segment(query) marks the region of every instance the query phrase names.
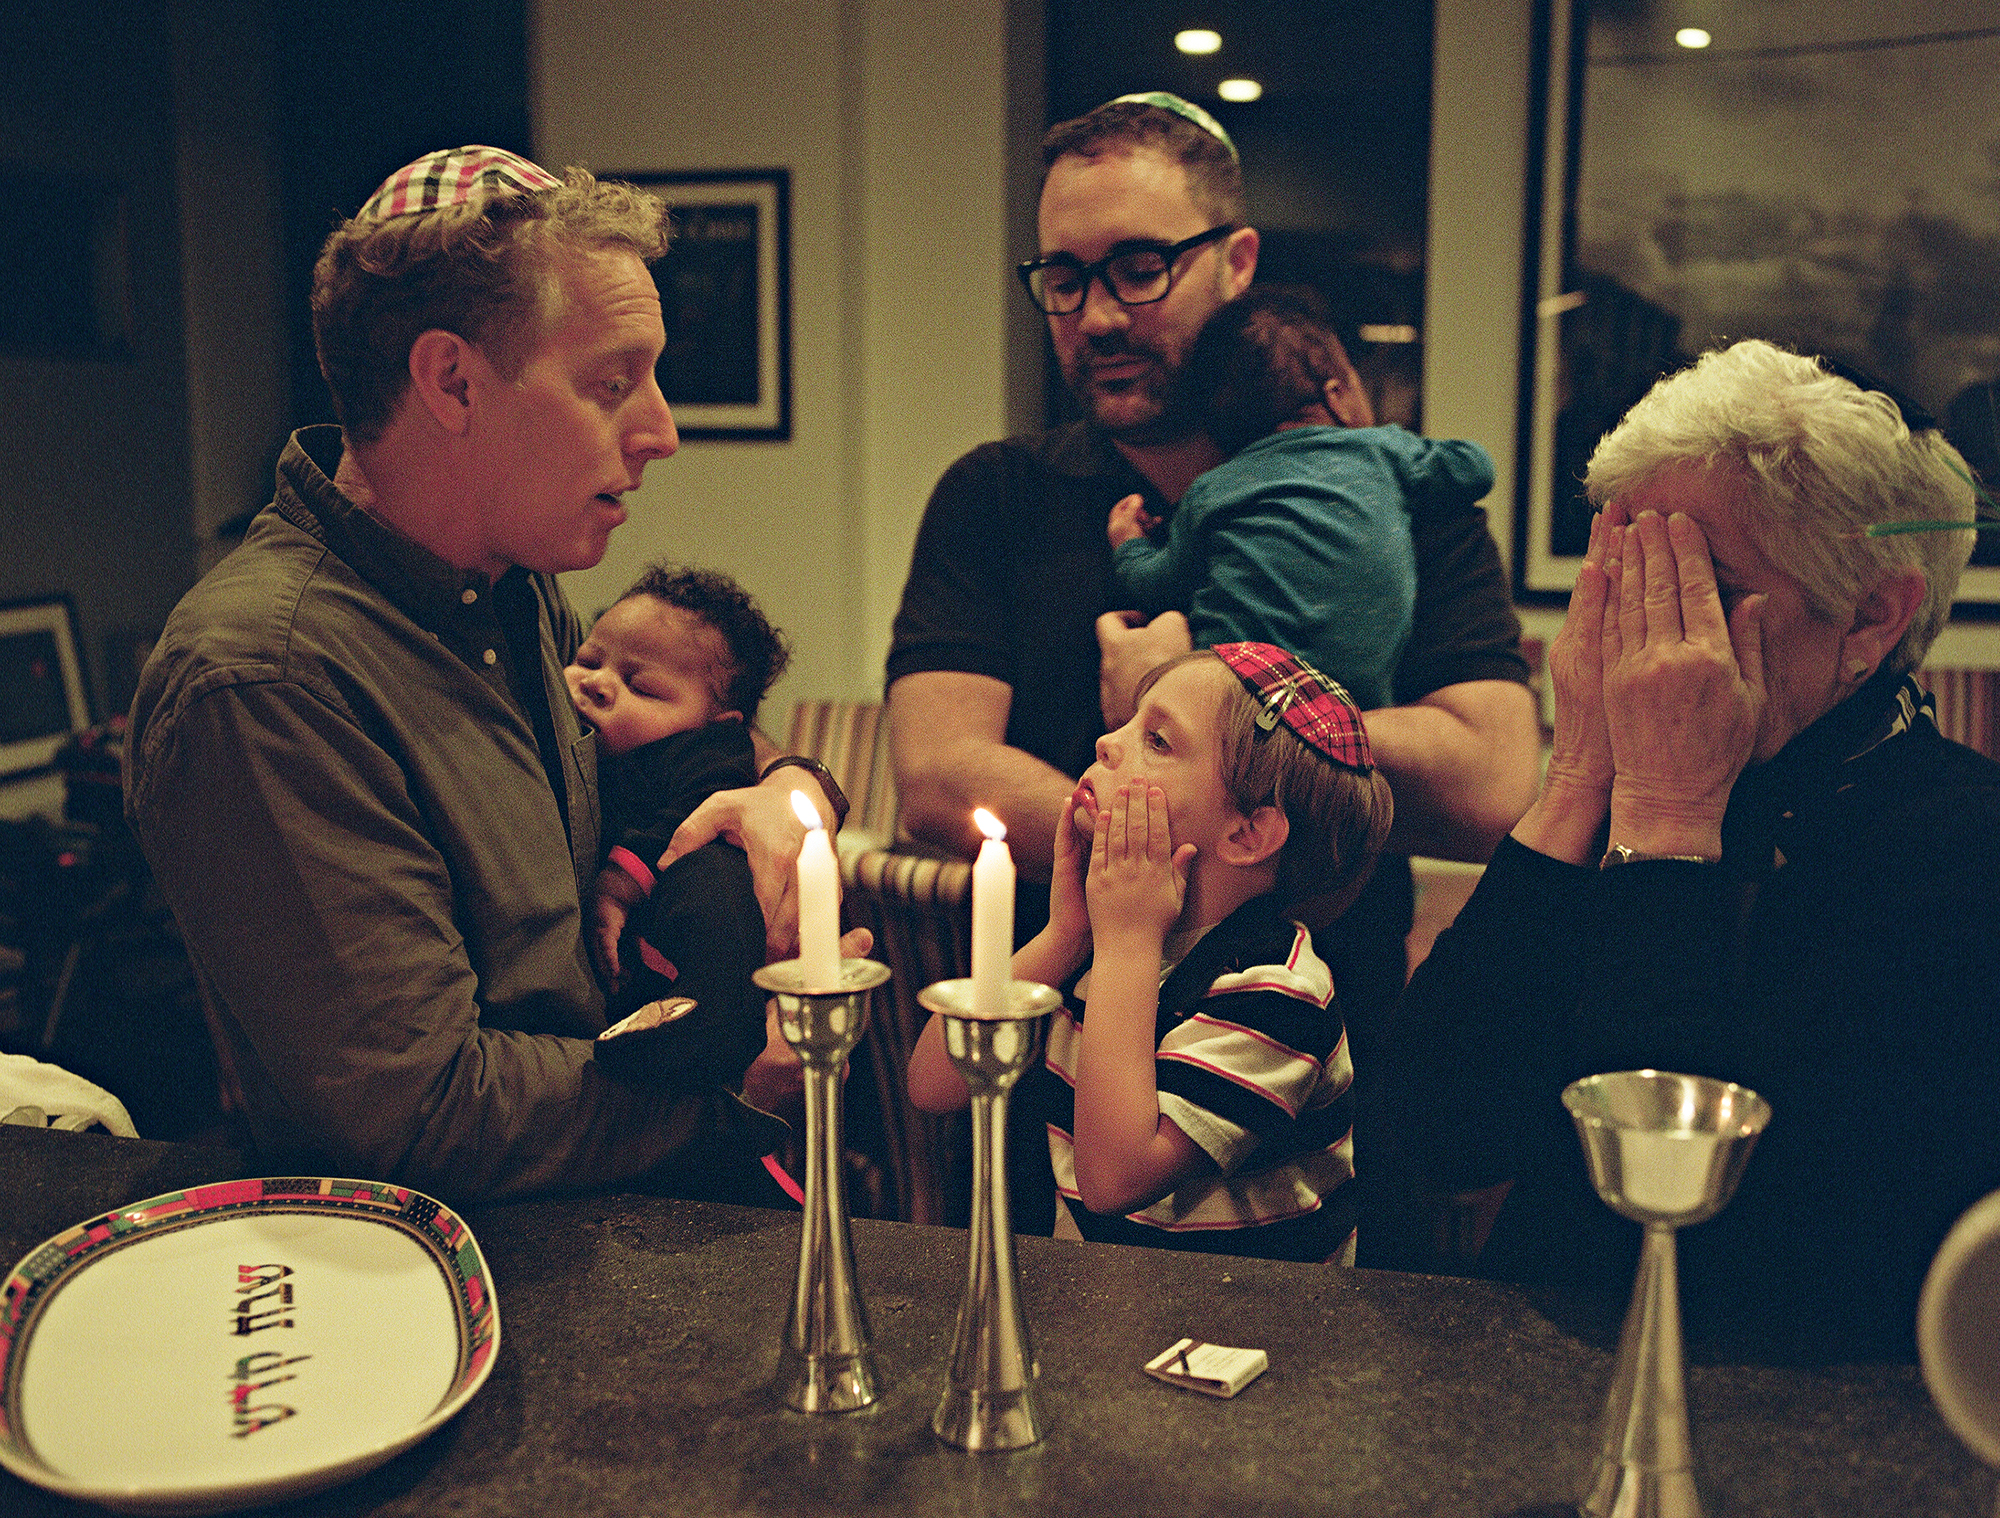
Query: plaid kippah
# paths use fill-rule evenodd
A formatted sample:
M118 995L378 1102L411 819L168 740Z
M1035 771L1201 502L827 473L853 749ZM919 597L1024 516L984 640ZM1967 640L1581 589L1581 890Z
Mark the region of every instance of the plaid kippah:
M1342 767L1366 774L1374 767L1362 715L1345 689L1302 659L1268 643L1238 642L1214 645L1212 650L1239 678L1261 708L1256 724L1264 733L1273 730L1281 719L1308 747Z
M1232 159L1241 162L1238 152L1232 140L1217 120L1203 108L1177 95L1163 90L1122 95L1108 104L1135 103L1148 105L1164 110L1181 117L1217 139L1228 151Z
M471 145L429 154L393 173L375 192L356 215L358 220L382 220L464 204L478 197L516 193L534 193L559 187L561 181L530 161L508 152L487 146Z

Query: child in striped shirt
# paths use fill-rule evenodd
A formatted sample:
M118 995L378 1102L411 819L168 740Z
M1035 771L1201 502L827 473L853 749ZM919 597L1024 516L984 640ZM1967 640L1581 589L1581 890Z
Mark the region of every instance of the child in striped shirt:
M1290 1259L1353 1260L1352 1072L1334 989L1305 924L1331 922L1363 884L1391 824L1388 783L1373 766L1359 711L1343 689L1300 659L1267 643L1225 643L1169 661L1146 677L1132 721L1101 739L1058 835L1048 926L1014 955L1013 975L1062 987L1065 1006L1053 1015L1042 1060L1024 1076L1012 1101L1021 1120L1045 1125L1062 1220L1088 1239ZM911 1100L926 1111L949 1111L969 1100L933 1017L910 1060Z

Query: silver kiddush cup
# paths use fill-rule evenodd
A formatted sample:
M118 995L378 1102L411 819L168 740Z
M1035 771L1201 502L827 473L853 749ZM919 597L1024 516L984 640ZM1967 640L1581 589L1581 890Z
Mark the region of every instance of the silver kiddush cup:
M787 1405L805 1413L845 1412L869 1406L877 1397L868 1321L857 1287L843 1165L842 1068L867 1024L871 993L892 976L888 965L850 957L843 962L837 991L804 991L799 960L780 961L757 970L752 977L777 1010L782 1035L802 1060L806 1115L804 1202L798 1272L781 1351L777 1385Z
M1008 1093L1037 1055L1041 1019L1061 1004L1059 995L1049 986L1022 980L1010 981L1005 1005L996 1016L976 1016L971 979L936 982L919 993L920 1004L941 1018L946 1050L970 1089L973 1167L967 1282L955 1328L947 1387L932 1418L933 1430L942 1441L970 1451L1011 1450L1033 1445L1042 1437L1033 1390L1037 1371L1029 1329L1021 1307L1005 1174L1004 1142Z
M1711 1218L1730 1200L1772 1109L1757 1093L1729 1082L1640 1069L1588 1077L1567 1087L1561 1096L1579 1131L1594 1189L1608 1207L1645 1227L1640 1260L1603 1420L1599 1451L1580 1506L1588 1518L1703 1518L1694 1476L1684 1385L1684 1366L1677 1283L1675 1229Z

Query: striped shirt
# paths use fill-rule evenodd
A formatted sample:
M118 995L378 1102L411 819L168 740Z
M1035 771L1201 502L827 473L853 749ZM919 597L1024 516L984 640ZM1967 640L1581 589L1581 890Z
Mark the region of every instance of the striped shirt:
M1282 918L1269 895L1249 901L1199 940L1164 976L1156 1025L1159 1108L1213 1159L1220 1173L1196 1177L1145 1209L1122 1217L1093 1214L1080 1201L1073 1156L1074 1084L1089 969L1064 993L1065 1006L1051 1017L1043 1059L1024 1076L1014 1100L1022 1116L1044 1123L1057 1187L1085 1239L1220 1253L1304 1260L1353 1259L1352 1065L1329 970L1314 951L1308 930Z

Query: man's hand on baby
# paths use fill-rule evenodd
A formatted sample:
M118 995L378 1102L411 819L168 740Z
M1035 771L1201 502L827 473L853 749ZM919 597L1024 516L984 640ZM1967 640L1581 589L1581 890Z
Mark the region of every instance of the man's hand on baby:
M754 891L765 920L767 955L774 960L795 954L798 943L798 904L796 890L796 862L806 829L792 808L790 792L796 785L824 815L828 807L817 786L794 768L785 768L767 783L713 793L678 827L657 866L662 873L676 860L719 837L743 849L751 867Z
M1136 946L1142 942L1156 952L1179 917L1185 900L1189 867L1197 849L1190 843L1176 849L1172 840L1167 797L1163 789L1140 782L1124 782L1109 799L1101 797L1085 889L1095 945L1101 954L1110 943Z
M1145 509L1142 496L1136 493L1119 500L1110 511L1107 526L1107 538L1114 548L1152 531L1162 519Z

